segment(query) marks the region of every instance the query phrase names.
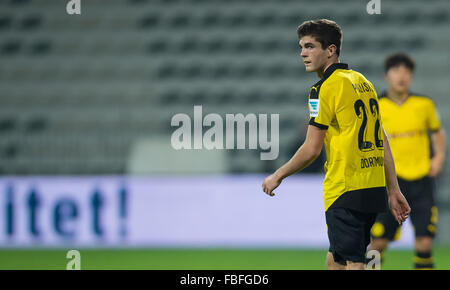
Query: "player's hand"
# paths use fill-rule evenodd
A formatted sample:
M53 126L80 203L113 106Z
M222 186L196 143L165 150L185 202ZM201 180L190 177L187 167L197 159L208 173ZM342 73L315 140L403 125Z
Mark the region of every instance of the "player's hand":
M279 176L275 174L271 174L271 175L265 178L262 184L262 188L264 192L270 196L274 196L276 194L272 191L276 188L281 184L282 180Z
M434 178L436 177L442 172L443 162L440 162L442 161L436 158L432 158L430 164L430 169L428 175L430 177Z
M394 217L400 225L407 219L411 211L410 207L406 199L400 191L401 190L396 190L398 191L392 192L389 195L389 206L392 213Z

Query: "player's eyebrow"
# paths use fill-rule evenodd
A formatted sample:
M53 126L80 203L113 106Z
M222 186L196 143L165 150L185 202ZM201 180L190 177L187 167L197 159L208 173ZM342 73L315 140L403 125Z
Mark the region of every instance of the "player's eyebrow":
M304 45L304 47L314 47L314 44L311 42L306 42ZM302 48L302 46L300 42L299 43L299 47Z

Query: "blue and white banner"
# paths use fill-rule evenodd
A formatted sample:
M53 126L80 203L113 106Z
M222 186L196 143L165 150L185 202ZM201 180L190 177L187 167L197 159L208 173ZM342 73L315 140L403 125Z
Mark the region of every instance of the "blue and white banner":
M276 196L270 197L263 193L261 187L264 176L260 175L240 176L152 177L95 176L89 177L0 177L0 247L211 247L308 247L327 248L328 244L322 195L322 175L299 175L288 178L275 190ZM410 223L404 225L402 239L393 246L411 246L413 239Z

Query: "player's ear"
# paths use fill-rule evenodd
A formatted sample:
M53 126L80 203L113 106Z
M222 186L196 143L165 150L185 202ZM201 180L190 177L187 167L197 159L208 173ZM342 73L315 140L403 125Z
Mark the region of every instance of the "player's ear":
M328 56L329 58L333 56L335 53L336 55L337 48L335 44L332 44L328 46L327 50Z

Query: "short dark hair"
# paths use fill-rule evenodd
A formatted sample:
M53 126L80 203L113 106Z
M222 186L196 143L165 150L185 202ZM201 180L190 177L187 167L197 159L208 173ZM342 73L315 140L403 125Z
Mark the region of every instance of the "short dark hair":
M331 20L325 19L320 19L318 20L311 20L303 22L297 29L297 34L300 39L305 36L311 36L315 38L321 44L323 50L324 49L333 44L337 47L336 52L339 57L342 43L342 30L340 26L335 22Z
M411 57L404 53L396 53L388 56L385 60L385 72L386 72L393 67L399 66L400 65L404 65L413 72L415 67L415 62Z

